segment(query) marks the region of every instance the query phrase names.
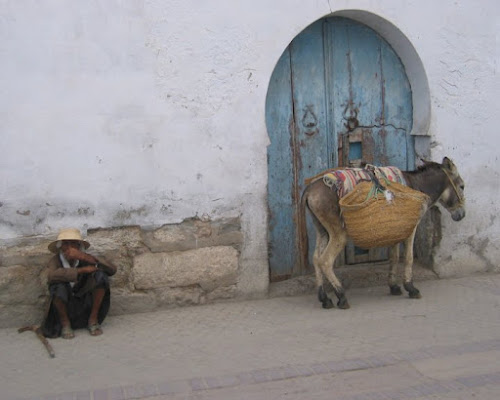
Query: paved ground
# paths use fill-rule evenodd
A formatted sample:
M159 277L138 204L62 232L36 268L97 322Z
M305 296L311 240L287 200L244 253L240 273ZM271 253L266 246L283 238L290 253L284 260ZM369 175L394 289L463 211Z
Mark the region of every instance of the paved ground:
M109 317L103 326L105 335L93 338L85 331L78 331L74 340L51 339L57 357L51 360L33 332L18 334L15 329L0 329L0 399L158 399L265 399L317 399L374 400L399 399L500 399L500 275L482 275L467 278L420 282L418 286L424 297L419 300L388 296L386 287L352 289L347 292L351 310L323 310L313 295L219 304L175 309L154 313Z

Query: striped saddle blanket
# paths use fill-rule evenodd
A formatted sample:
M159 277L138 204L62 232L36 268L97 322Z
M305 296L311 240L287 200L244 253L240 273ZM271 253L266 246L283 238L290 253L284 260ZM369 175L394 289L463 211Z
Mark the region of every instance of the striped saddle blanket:
M321 177L326 185L331 188L335 187L337 190L338 197L341 198L351 192L358 183L364 181L371 181L372 179L367 168L374 171L374 173L377 178L383 185L385 180L406 185L406 183L401 170L393 166L383 167L376 167L368 165L364 168L350 168L329 170L315 177Z

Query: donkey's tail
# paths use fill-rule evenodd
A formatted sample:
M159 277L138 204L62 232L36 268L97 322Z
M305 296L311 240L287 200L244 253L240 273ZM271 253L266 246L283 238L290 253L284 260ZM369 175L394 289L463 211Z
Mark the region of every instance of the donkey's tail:
M307 270L309 267L309 246L307 229L306 220L306 208L308 208L307 201L310 185L308 185L304 190L302 196L301 195L299 218L298 224L300 241L299 239L301 254L301 265L303 270Z
M18 333L21 333L27 331L33 331L37 336L45 347L49 354L51 358L55 358L55 353L52 347L48 341L43 334L41 327L36 325L29 325L31 326L26 326L18 329Z

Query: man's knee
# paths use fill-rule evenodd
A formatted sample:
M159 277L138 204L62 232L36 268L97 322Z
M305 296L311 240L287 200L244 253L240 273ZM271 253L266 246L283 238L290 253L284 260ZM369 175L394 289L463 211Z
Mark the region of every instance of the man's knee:
M56 283L49 285L49 292L50 294L53 298L62 300L64 303L68 303L69 299L69 297L70 285L66 283Z

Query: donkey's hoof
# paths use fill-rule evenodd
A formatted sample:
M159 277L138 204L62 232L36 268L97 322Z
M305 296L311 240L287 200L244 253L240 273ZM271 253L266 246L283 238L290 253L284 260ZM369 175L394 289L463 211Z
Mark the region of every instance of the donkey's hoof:
M402 295L402 291L400 286L398 285L392 285L394 286L390 286L390 294L395 296L399 296Z
M417 288L416 290L415 288L415 291L409 292L409 298L414 299L418 299L422 298L422 296Z
M418 289L414 287L413 282L408 282L403 284L405 289L408 293L410 298L415 299L419 299L422 297Z
M328 299L322 302L322 307L325 309L329 309L334 308L334 305L331 299Z
M340 309L349 309L350 307L350 306L347 300L345 299L338 301L337 306Z

